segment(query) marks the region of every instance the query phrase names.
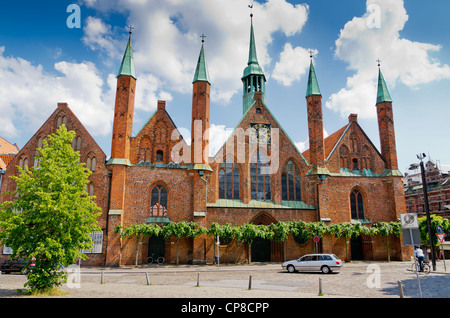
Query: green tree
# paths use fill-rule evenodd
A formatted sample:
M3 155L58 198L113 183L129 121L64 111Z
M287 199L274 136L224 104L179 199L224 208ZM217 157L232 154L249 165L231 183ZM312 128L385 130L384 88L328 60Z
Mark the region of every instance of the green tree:
M401 227L401 223L397 221L398 222L378 222L373 224L374 235L375 234L377 234L386 237L387 261L390 262L389 241L389 236L392 235L399 237L402 232Z
M432 244L438 247L439 243L436 233L436 227L439 225L443 227L444 232L447 232L450 228L450 224L449 220L439 216L432 214L430 216L430 223L432 239ZM425 216L418 219L421 238L423 244L429 244L429 237L427 224L427 220L426 216ZM438 252L438 248L434 248L436 255Z
M206 231L205 227L200 227L194 222L189 222L181 221L176 223L172 222L166 225L162 229L161 234L167 239L173 237L177 238L177 243L176 262L177 266L179 263L179 244L180 238L185 237L195 237L205 233Z
M251 263L251 246L255 238L272 239L274 234L267 226L263 225L259 225L248 223L246 223L238 227L238 230L236 234L236 238L246 242L248 246L248 263Z
M161 231L161 227L157 224L134 224L128 227L116 226L116 233L120 233L120 237L129 238L133 235L136 239L135 254L135 265L138 265L138 253L139 245L141 238L159 236Z
M0 210L0 243L12 248L13 252L11 258L22 258L27 262L35 262L35 268L27 273L27 282L24 287L29 287L31 291L45 291L61 285L66 280L66 272L57 270L62 266L67 266L74 263L79 258L84 259L88 257L80 251L92 249L93 243L89 233L100 230L97 221L99 208L94 201L95 197L87 195L86 189L90 172L79 161L79 152L75 152L71 146L72 139L76 136L74 131L68 131L63 124L56 132L43 141L43 147L38 149L40 155L35 158L39 163L38 167L19 169L21 175L12 177L16 182L16 191L9 192L15 195L15 200L2 203Z

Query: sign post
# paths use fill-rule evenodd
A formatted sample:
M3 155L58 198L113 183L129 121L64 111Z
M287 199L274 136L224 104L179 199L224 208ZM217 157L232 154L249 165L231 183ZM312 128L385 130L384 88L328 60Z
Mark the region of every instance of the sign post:
M414 248L414 242L413 229L417 230L419 227L418 222L418 218L416 213L403 213L405 214L400 214L401 226L403 230L409 230L410 237L411 241L411 244L413 248L414 262L416 269L416 274L418 282L420 294L422 299L422 293L420 279L418 274L419 270L417 266L416 254Z
M317 236L316 235L313 239L315 243L316 251L317 254L318 252L318 243L320 240L321 239Z
M441 251L444 263L444 266L446 272L445 254L444 250L443 249L443 244L445 236L445 233L441 232L440 233L438 228L437 227L437 231L436 235L438 238L439 242L441 246Z

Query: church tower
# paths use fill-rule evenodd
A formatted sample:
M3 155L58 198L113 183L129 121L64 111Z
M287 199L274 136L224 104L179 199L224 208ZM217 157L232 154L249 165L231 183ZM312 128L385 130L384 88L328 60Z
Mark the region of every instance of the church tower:
M123 225L124 202L126 183L126 169L130 164L130 139L132 136L132 131L136 84L136 76L132 49L131 44L131 26L130 29L130 34L125 52L117 77L117 86L114 115L111 157L107 163L110 170L110 180L111 184L110 197L108 216L108 243L107 250L106 265L115 265L120 264L120 250L121 246L120 237L114 233L114 228L119 225Z
M191 132L192 136L191 151L191 163L196 164L208 164L209 148L209 136L210 114L210 87L211 85L204 50L204 34L202 37L202 45L193 81L192 117L192 127Z
M114 116L111 158L118 159L124 159L129 160L130 156L130 139L132 136L132 130L136 83L136 78L133 54L131 44L131 32L117 78L117 85Z
M322 96L319 87L311 55L311 61L306 95L307 105L309 137L310 155L309 162L312 166L313 174L319 174L326 173L325 166L324 140L323 129L322 100Z
M386 169L391 170L398 170L397 154L396 147L394 126L393 113L392 100L380 68L379 66L378 88L376 105L380 138L381 153L386 163Z
M253 14L251 14L251 23L250 40L249 55L248 64L243 73L243 77L241 79L243 83L243 114L245 115L250 108L253 104L255 100L255 92L262 92L262 100L265 104L265 85L266 79L263 71L258 62L256 48L253 26Z

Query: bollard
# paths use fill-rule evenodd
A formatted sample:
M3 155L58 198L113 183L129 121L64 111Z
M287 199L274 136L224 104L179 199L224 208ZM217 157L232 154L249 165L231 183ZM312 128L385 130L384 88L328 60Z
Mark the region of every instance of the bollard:
M252 275L250 275L249 278L249 283L248 290L251 290L252 282Z
M322 278L319 278L319 294L317 295L322 296L323 296L322 287Z
M401 281L398 281L399 292L400 298L404 298L402 283Z
M199 278L200 274L198 272L197 279L197 286L195 287L199 287Z
M104 284L104 271L101 271L101 284Z
M150 282L149 277L147 272L145 272L146 277L147 285L150 285Z

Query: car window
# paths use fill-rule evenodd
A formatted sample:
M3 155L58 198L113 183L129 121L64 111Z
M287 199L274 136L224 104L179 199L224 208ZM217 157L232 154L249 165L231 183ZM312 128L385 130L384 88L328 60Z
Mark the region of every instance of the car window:
M325 261L332 260L331 256L327 255L323 255L321 256L322 260L327 260Z
M312 257L312 261L319 261L320 260L320 256L316 255L315 255L313 256Z
M304 256L298 260L302 262L303 261L310 261L311 260L311 256Z

